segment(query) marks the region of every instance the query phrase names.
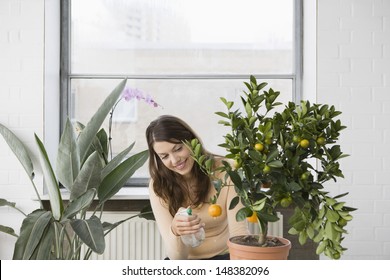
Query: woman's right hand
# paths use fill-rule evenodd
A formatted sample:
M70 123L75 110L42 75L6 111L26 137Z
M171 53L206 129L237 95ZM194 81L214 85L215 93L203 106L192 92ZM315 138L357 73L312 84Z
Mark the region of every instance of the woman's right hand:
M201 222L201 220L196 214L189 216L179 214L181 213L179 212L186 211L186 208L181 207L177 212L173 218L172 222L171 227L172 232L177 236L185 235L190 234L196 233L200 228L204 227L205 224Z

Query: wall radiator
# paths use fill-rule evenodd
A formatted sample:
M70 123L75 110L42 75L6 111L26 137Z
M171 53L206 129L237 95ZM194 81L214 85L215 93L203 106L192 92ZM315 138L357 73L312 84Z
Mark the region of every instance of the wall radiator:
M133 218L120 225L106 236L106 248L102 256L95 253L93 253L90 258L92 260L160 260L166 257L163 242L158 230L157 226L154 221L137 218ZM283 217L278 213L280 219L278 222L270 224L269 229L269 235L278 236L283 236ZM119 221L137 213L129 213L123 214L123 212L119 213L111 212L113 213L105 214L103 221L112 222ZM249 228L252 233L258 233L258 227L254 224L250 224ZM86 250L84 246L82 249L82 257Z

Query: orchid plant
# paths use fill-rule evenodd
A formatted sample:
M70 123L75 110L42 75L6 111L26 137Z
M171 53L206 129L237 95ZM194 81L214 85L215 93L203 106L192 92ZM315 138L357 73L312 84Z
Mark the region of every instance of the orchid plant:
M24 168L34 188L40 203L40 208L29 214L24 214L15 204L4 199L0 199L0 206L8 206L19 211L25 216L18 235L11 227L0 225L0 231L4 232L17 237L14 250L13 259L89 259L92 252L102 254L105 249L105 236L112 230L122 223L135 217L152 218L152 213L149 209L145 209L140 213L114 223L103 222L104 204L122 188L130 177L145 163L148 157L147 150L126 157L134 146L134 142L109 161L108 154L112 149L109 143L111 139L101 127L108 114L111 129L113 113L118 102L123 99L128 101L132 99L143 100L154 107L159 106L150 95L145 95L140 91L129 88L125 89L126 79L124 79L111 93L100 106L85 127L81 122L72 125L68 117L59 144L55 172L47 155L45 146L36 134L35 136L37 151L50 203L50 209L44 209L42 201L34 181L35 170L30 152L18 137L4 125L0 124L0 133ZM69 200L63 198L62 186L71 194ZM81 257L81 249L83 245L87 247L86 253ZM97 201L96 206L92 206L93 201Z
M124 101L129 102L132 100L143 101L151 106L155 108L157 107L161 107L161 105L156 102L150 94L147 94L137 88L126 87L123 91L120 98L117 101L113 106L109 114L109 115L108 138L110 154L110 158L112 159L113 158L112 137L112 125L114 113L117 106L122 100L126 100Z

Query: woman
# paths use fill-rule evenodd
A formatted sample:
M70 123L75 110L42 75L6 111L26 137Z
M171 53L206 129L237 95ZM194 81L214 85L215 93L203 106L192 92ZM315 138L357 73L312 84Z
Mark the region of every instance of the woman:
M236 212L240 209L239 205L232 210L228 209L232 198L236 196L233 186L224 187L220 193L217 202L222 208L222 215L216 218L210 217L208 213L209 201L216 193L210 179L199 167L192 158L189 149L184 145L184 141L190 141L195 138L200 140L192 129L182 120L174 116L164 115L150 123L146 131L146 135L149 151L149 169L151 178L149 186L150 200L157 224L165 245L167 255L169 259L229 259L227 244L228 237L249 233L245 222L237 222L235 218ZM196 233L201 228L205 229L205 241L199 246L194 248L184 245L179 236ZM184 216L177 213L189 207L193 210L191 216ZM221 164L222 159L216 160L216 165Z

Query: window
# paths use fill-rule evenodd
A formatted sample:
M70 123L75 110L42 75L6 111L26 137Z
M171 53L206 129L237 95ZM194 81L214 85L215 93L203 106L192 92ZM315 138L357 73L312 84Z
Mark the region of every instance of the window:
M223 97L239 102L238 97L244 89L243 81L247 81L250 75L255 75L258 79L267 81L271 87L281 91L283 100L298 100L301 94L302 42L302 0L240 0L76 0L62 1L61 107L62 123L67 115L85 123L112 88L124 77L128 78L127 85L151 95L163 107L153 108L142 102L123 104L112 124L113 150L117 152L136 140L134 152L146 149L145 130L149 123L159 115L170 114L180 117L190 124L199 134L208 150L218 153L222 152L218 146L223 140L221 136L226 128L218 124L219 117L214 112L226 110L218 98ZM149 177L146 164L134 177L143 178Z

